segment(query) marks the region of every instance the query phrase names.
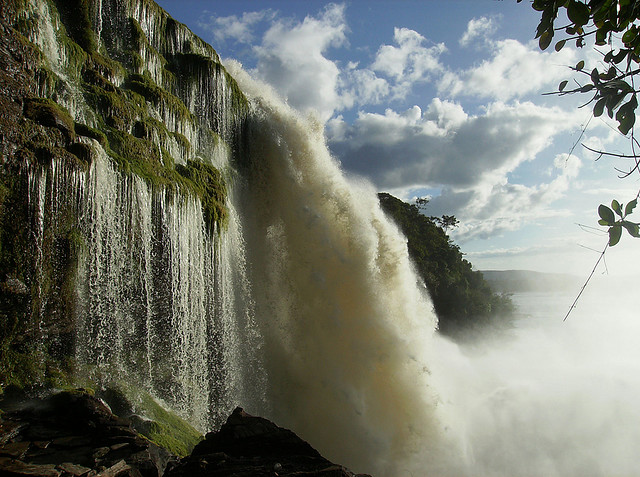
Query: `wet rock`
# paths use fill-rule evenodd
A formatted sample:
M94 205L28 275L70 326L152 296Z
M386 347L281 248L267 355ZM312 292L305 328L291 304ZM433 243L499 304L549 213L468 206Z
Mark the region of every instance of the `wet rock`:
M5 412L0 417L0 475L62 476L93 477L162 477L164 468L171 457L168 452L138 435L126 421L112 414L108 406L100 400L84 392L61 392L42 398L1 403Z
M263 418L249 415L240 408L236 408L232 414L218 432L209 433L203 441L195 447L191 455L166 469L165 476L174 477L196 477L200 476L219 477L234 476L243 477L310 475L328 477L355 477L355 475L343 467L332 463L323 457L310 445L290 430L279 427L274 423Z

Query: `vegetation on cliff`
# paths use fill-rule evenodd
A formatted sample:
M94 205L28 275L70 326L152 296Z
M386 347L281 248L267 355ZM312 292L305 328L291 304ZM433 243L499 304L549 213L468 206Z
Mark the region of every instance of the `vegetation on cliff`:
M216 119L226 115L193 101L193 85L199 81L198 74L221 79L209 87L222 97L219 106L230 109L233 121L241 120L248 102L233 80L224 70L215 51L174 20L152 2L140 1L138 7L149 9L164 32L161 38L148 38L128 3L102 2L103 9L113 8L111 20L96 27L96 3L84 0L55 0L40 2L13 0L0 3L0 130L2 159L0 166L0 389L9 386L56 386L67 384L73 369L73 331L77 292L76 275L85 237L77 209L80 190L69 191L69 203L52 204L52 198L41 198L42 204L33 204L38 180L48 191L60 170L69 178L88 173L100 147L123 176L134 174L142 178L152 191L194 197L200 201L208 234L221 233L227 222L226 195L228 173L218 169L206 155L210 150L231 151L234 129ZM42 28L54 28L51 39Z
M409 253L419 275L424 281L433 302L436 313L439 319L439 329L441 333L451 336L457 336L466 331L473 331L489 326L507 324L513 311L513 305L508 296L494 293L481 272L472 270L472 264L464 258L458 246L453 243L443 228L437 225L435 220L422 214L417 206L406 203L386 193L380 193L379 197L381 205L387 214L393 218L407 238Z

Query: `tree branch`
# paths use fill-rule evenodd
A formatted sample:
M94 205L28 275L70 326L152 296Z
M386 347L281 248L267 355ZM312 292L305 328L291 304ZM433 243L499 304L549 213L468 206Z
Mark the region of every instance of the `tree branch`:
M564 318L562 322L566 321L566 320L575 307L575 306L594 274L600 262L604 257L606 251L610 243L607 242L598 259L590 274L587 279L571 306Z

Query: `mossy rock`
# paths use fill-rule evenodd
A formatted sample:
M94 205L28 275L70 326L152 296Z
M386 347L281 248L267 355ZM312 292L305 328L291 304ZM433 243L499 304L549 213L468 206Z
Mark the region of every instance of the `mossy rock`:
M133 74L128 76L124 86L128 89L141 95L147 101L157 106L162 106L168 109L182 121L196 124L196 119L183 102L177 97L159 86L152 80L148 74L143 75L139 74Z
M123 131L128 131L132 122L141 112L132 101L116 88L115 89L109 88L105 89L94 84L86 83L85 90L85 98L88 104L96 110L104 119L105 124Z
M92 52L96 50L97 44L89 10L94 0L54 0L62 21L66 29L68 34L81 48L87 52Z
M106 135L103 132L82 123L76 122L74 126L77 135L91 138L97 140L101 146L105 147L108 143Z
M46 127L54 127L60 130L70 140L75 137L75 129L74 122L67 110L52 100L47 98L26 98L24 104L24 116Z
M194 447L203 439L202 434L187 422L172 411L167 409L146 391L142 390L122 382L110 384L98 392L98 396L107 402L115 414L130 420L135 430L157 445L166 449L177 456L183 457L189 454Z
M186 180L185 182L189 189L199 197L202 203L204 217L208 232L211 233L216 229L220 232L228 224L228 211L225 203L227 191L225 182L220 171L212 165L200 161L188 160L186 165L176 164L176 171Z

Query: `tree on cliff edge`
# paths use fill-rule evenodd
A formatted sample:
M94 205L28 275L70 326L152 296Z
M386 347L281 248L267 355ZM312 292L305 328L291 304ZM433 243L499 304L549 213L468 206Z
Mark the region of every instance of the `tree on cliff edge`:
M379 197L382 208L398 225L407 239L408 252L431 297L439 322L439 332L451 336L456 336L465 331L478 331L484 327L494 325L502 326L509 323L514 307L509 297L494 293L480 271L473 271L471 263L464 259L459 247L449 238L443 226L450 226L457 220L451 216L445 216L441 219L425 216L417 205L408 204L386 193L380 193Z

